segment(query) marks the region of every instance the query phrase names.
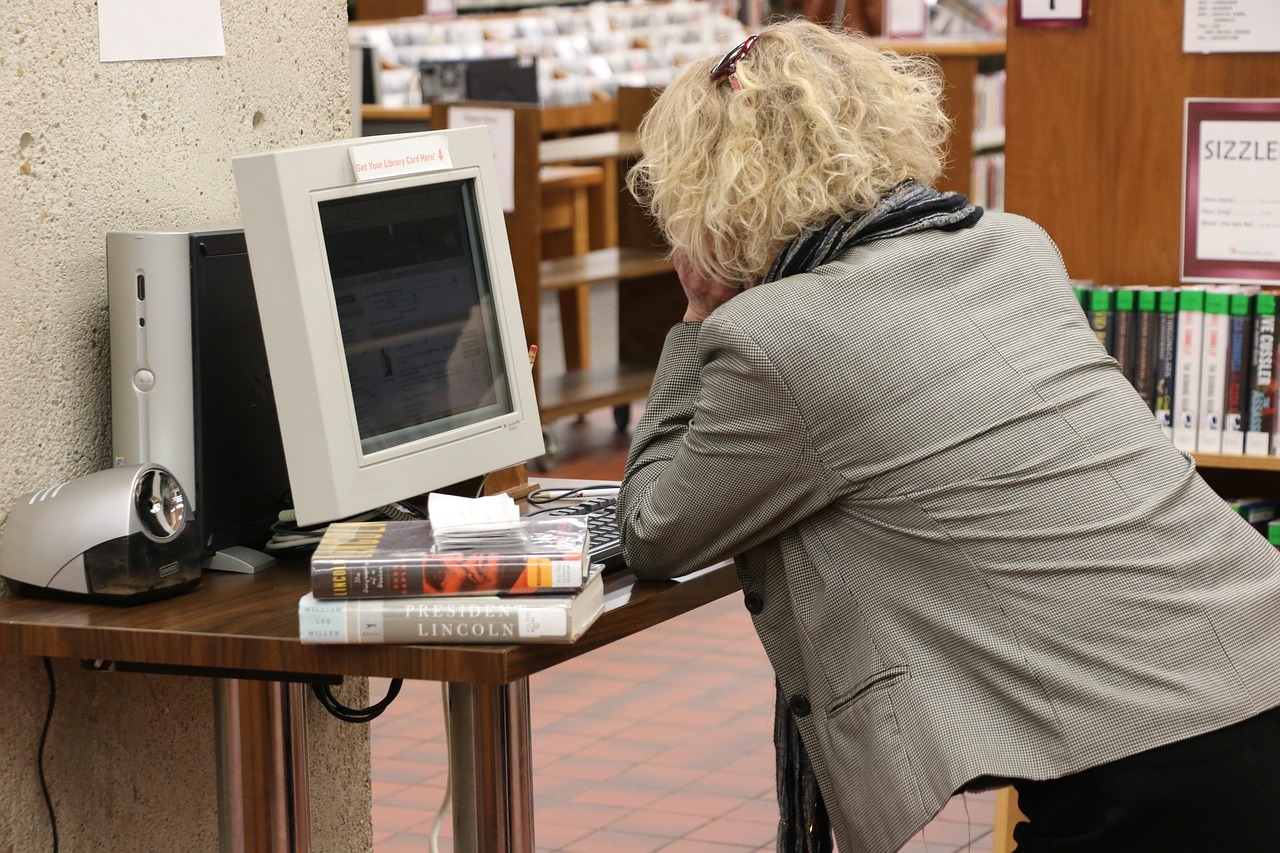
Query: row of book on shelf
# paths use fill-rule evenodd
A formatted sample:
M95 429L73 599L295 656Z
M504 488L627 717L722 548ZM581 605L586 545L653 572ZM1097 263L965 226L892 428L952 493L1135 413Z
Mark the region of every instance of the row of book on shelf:
M1076 289L1092 329L1179 449L1189 452L1235 455L1268 456L1280 453L1276 414L1278 379L1275 372L1277 291L1266 288L1224 285L1168 288L1136 287L1098 287L1083 284Z
M348 522L329 525L310 560L310 590L299 602L300 639L305 643L562 643L575 641L598 617L605 607L602 568L589 562L589 529L584 517L534 517L459 537L434 529L429 520Z

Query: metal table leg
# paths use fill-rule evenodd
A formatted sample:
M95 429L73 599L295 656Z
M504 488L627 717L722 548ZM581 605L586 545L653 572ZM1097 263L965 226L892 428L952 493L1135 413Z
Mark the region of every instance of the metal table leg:
M453 791L452 802L455 848L460 853L534 853L531 746L528 679L520 679L507 685L497 686L450 682L448 704L450 769Z
M220 678L213 678L217 746L217 764L221 853L309 853L311 848L305 707L306 687L302 684Z

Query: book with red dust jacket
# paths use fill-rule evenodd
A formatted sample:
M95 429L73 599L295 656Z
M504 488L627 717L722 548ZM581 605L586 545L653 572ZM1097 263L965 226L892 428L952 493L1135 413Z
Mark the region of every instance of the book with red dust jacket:
M327 529L311 558L311 591L316 599L380 598L550 593L564 594L581 588L589 574L589 535L584 517L561 516L523 519L517 524L477 539L466 549L441 550L429 521L392 521L332 523Z

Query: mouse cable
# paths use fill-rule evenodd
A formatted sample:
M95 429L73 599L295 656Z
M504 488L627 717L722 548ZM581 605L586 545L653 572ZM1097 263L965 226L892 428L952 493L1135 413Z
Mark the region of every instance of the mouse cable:
M357 709L345 705L333 695L330 685L317 683L311 683L311 689L316 698L327 711L340 720L350 723L368 723L383 713L400 692L404 680L396 677L389 682L387 692L383 699L371 706Z
M616 496L621 486L617 483L601 483L576 487L538 488L524 498L530 505L541 505L576 498L588 498L594 496Z

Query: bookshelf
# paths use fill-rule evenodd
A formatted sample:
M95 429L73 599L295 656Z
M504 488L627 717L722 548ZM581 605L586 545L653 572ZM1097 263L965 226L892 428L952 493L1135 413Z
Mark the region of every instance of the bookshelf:
M617 94L617 130L544 140L543 123L547 110L526 104L487 105L513 110L515 118L515 208L505 216L527 339L534 344L542 339L540 300L547 290L561 294L561 310L582 302L573 296L604 282L618 282L618 357L616 362L595 366L571 360L566 346L566 371L549 376L535 363L535 380L543 422L613 406L623 420L627 405L646 396L667 330L679 320L684 310L683 295L665 248L646 217L620 183L619 176L637 155L634 130L652 102L653 90L622 87ZM548 215L541 186L544 167L597 166L603 174L590 205L592 228L587 251L555 257L544 256L543 221ZM439 126L447 128L451 111L465 105L437 104ZM580 315L561 313L566 329L579 325Z
M536 62L538 101L542 107L592 106L597 102L611 100L619 87L659 87L667 84L687 61L721 53L746 37L745 27L719 4L703 0L671 0L667 2L601 3L573 6L540 3L520 13L501 11L503 0L496 1L490 13L440 17L425 17L420 6L414 17L352 21L349 30L351 44L372 48L379 60L379 106L396 110L420 108L423 102L417 72L421 61L456 62L499 57L519 57ZM375 110L362 110L366 120L381 115Z
M987 201L985 189L981 198L975 183L975 164L982 165L980 158L999 153L1004 149L1005 133L1002 124L992 119L1003 114L1003 104L989 104L993 89L999 93L998 97L1003 101L1003 85L994 85L993 78L1002 80L1005 64L1006 43L1004 39L967 40L944 38L913 40L893 38L872 39L878 46L909 55L925 55L935 59L945 79L944 108L953 123L952 139L946 171L936 184L939 190L960 192L983 203Z
M1280 54L1183 54L1181 16L1164 0L1091 3L1087 26L1079 28L1010 28L1007 35L1006 209L1038 221L1058 244L1071 276L1103 284L1173 286L1179 283L1183 102L1186 97L1255 98L1280 96ZM1198 469L1218 493L1280 495L1280 457L1245 457L1195 453ZM1008 834L998 830L994 848L997 853L1014 848ZM1016 809L1007 796L1001 808Z
M1007 209L1039 222L1059 246L1071 276L1101 284L1171 286L1179 284L1183 103L1187 97L1256 98L1280 96L1280 54L1183 54L1181 15L1170 15L1163 0L1130 0L1121 4L1092 4L1088 26L1081 28L1010 28L1007 40ZM1231 471L1280 473L1280 458L1194 454L1200 467L1215 471L1206 477L1216 487L1236 491ZM1267 492L1280 495L1280 479L1272 478Z

